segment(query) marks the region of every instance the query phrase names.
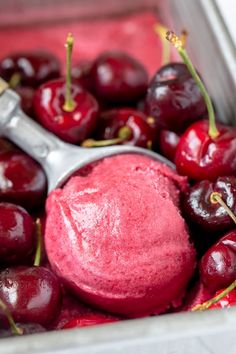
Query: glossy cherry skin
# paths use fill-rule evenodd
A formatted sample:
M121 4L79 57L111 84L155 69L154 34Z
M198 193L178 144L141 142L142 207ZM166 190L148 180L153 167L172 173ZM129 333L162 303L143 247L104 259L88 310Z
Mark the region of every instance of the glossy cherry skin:
M99 117L98 122L97 129L95 133L97 139L102 140L118 138L119 131L122 127L126 126L130 129L131 135L120 144L125 144L137 146L144 147L144 148L151 147L154 135L153 130L147 122L147 118L145 114L139 111L129 108L121 108L119 109L114 109L103 112Z
M118 321L118 319L114 317L114 318L103 315L95 314L85 314L73 319L66 323L63 327L63 329L68 329L72 328L85 327L89 326L105 324L114 322Z
M106 52L102 54L95 60L91 69L91 77L94 87L95 96L107 103L115 103L124 104L137 101L145 95L148 84L148 75L146 69L135 59L123 52Z
M58 79L46 83L38 88L35 93L33 103L37 120L50 131L65 141L73 144L77 144L86 139L91 133L95 127L97 115L99 109L98 104L94 97L87 91L83 89L78 85L72 84L71 89L73 98L76 104L75 109L71 112L66 112L63 108L65 100L65 79Z
M179 174L187 176L194 181L209 180L215 181L219 176L234 175L236 172L236 128L231 127L220 124L216 124L219 131L219 136L213 140L208 134L208 121L203 120L192 124L181 137L176 152L175 161L177 170Z
M1 243L0 252L0 263L14 264L16 263L23 262L32 251L34 247L34 224L33 220L26 210L21 207L20 206L8 203L0 203L0 245Z
M93 80L92 82L91 74L92 62L86 61L84 62L78 63L77 65L72 68L72 78L74 83L76 83L81 86L85 89L89 91L92 91L93 89Z
M148 89L145 105L145 109L147 114L155 118L157 125L165 129L177 132L182 132L191 124L202 117L207 113L205 104L201 94L194 80L188 70L185 64L179 63L171 63L164 66L159 70L157 72L151 82Z
M175 158L175 155L178 144L179 143L180 135L172 131L166 130L162 130L160 131L159 140L159 148L162 155L163 155L171 161L174 162Z
M30 88L31 87L18 86L18 87L14 89L20 96L21 98L21 107L24 112L25 113L30 117L32 118L34 116L33 103L34 89Z
M196 226L200 229L207 232L210 238L214 239L213 234L227 231L235 226L234 222L228 215L224 208L220 204L211 202L210 197L213 192L217 192L221 195L223 200L233 213L236 214L236 177L230 176L220 177L214 182L206 180L198 182L192 187L189 190L185 195L183 199L182 208L185 216L190 224Z
M47 183L45 174L40 166L34 160L5 139L0 139L0 169L1 173L0 184L0 201L8 202L18 204L24 207L28 210L41 206L45 199L47 188Z
M0 76L6 80L6 81L10 81L11 77L15 74L20 74L20 86L28 86L36 88L43 83L54 78L58 78L60 75L60 65L58 59L51 53L44 51L31 51L29 52L19 52L13 53L7 56L0 61Z
M59 314L61 307L61 287L58 278L50 270L43 267L25 267L21 266L21 267L8 268L0 272L0 297L5 304L7 305L15 321L25 323L29 322L38 323L44 326L50 324Z
M211 291L216 291L226 287L230 285L236 278L236 230L233 230L225 235L215 244L210 248L202 258L200 262L200 275L202 280L207 287Z
M222 297L219 301L215 303L210 306L210 309L223 308L229 308L236 305L236 289L231 290L226 296ZM222 291L223 290L220 290L216 292L215 296L219 295Z
M35 323L16 323L17 327L23 331L22 336L23 335L46 332L46 330L42 325ZM20 335L13 334L11 329L10 328L8 329L0 329L0 338L5 338L14 336L18 336L18 337L22 335Z

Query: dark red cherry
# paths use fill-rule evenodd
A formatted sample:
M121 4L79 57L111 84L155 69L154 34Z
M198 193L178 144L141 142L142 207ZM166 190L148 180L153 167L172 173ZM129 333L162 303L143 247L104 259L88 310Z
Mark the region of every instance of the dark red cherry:
M185 64L179 63L171 63L164 66L159 70L157 72L151 82L148 89L145 105L145 110L147 114L155 118L157 125L165 129L177 132L182 132L192 123L202 118L207 112L203 97L202 96L197 85L188 70Z
M8 307L15 321L24 323L31 322L38 323L44 326L50 324L59 314L61 306L61 293L60 284L57 278L50 270L43 267L24 267L19 267L9 268L0 272L0 298Z
M174 162L175 158L175 155L178 144L179 143L180 135L172 131L166 130L162 130L160 131L159 140L159 148L162 155L163 155L171 161Z
M229 308L236 305L236 289L234 289L231 291L226 295L220 299L220 300L213 304L209 307L210 309L223 308ZM223 290L220 290L216 292L215 296L219 295L222 291Z
M200 272L201 278L204 283L210 291L216 291L226 287L230 285L236 278L236 230L233 230L225 235L215 244L210 248L202 258L200 262Z
M25 86L36 87L47 81L60 76L60 65L58 59L51 53L44 51L31 51L29 52L19 52L13 53L7 56L0 61L0 76L7 81L11 83L11 80L15 74L19 75L19 82L21 86Z
M85 314L73 319L66 323L63 327L63 329L67 329L81 327L85 327L89 326L105 324L114 322L118 321L118 319L114 317L97 314Z
M103 112L100 116L98 120L97 129L95 135L98 140L108 140L112 139L121 138L121 144L125 144L138 146L146 148L151 148L153 139L153 130L147 122L147 118L144 113L133 109L127 108L121 108L119 109L114 109Z
M32 251L34 247L34 224L33 220L26 210L21 207L20 206L8 203L0 203L0 263L5 263L12 264L16 263L23 262Z
M17 327L22 331L22 334L20 335L14 334L11 329L0 329L0 338L5 338L13 336L18 336L32 334L46 332L46 330L42 325L35 323L16 323Z
M45 174L40 166L34 160L5 139L0 139L0 176L1 174L0 183L0 201L8 202L18 204L28 209L32 209L42 205L46 197L47 183Z
M19 95L21 98L21 107L25 114L26 113L29 117L33 118L34 115L33 104L34 89L33 89L29 87L19 86L15 88L15 90Z
M206 120L193 123L181 137L177 149L175 159L177 170L181 175L186 175L191 179L197 181L206 180L216 180L219 176L234 175L236 172L236 129L232 127L226 126L221 124L217 124L217 128L220 134L215 138L211 138L208 133L209 124Z
M148 75L146 70L138 61L127 54L122 52L105 52L99 56L94 62L91 71L91 77L94 87L95 96L107 103L123 103L123 104L137 101L146 94L148 83Z
M78 64L72 68L71 75L74 83L76 83L89 91L92 91L93 87L93 82L91 78L91 72L92 62L86 61Z
M220 194L223 200L232 212L236 214L236 177L230 176L220 177L213 183L207 180L201 181L197 183L192 187L189 190L185 195L183 199L182 209L185 216L191 225L199 227L197 228L206 232L210 239L214 240L214 235L224 232L234 227L235 224L226 211L219 203L213 203L211 200L211 196L214 191ZM203 236L199 233L200 238ZM204 242L203 238L201 242Z
M78 85L72 84L70 87L72 97L75 103L75 108L70 111L66 111L63 107L65 103L65 98L66 84L64 79L58 79L46 83L38 88L35 93L33 103L36 117L39 122L50 131L65 141L71 143L75 144L79 143L88 137L94 129L99 108L96 100L90 93L83 89Z

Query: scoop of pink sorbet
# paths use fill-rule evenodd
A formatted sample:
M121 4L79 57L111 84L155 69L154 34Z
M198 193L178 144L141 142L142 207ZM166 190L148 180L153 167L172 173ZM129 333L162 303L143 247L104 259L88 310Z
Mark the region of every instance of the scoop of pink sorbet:
M186 179L179 176L168 167L145 156L128 154L106 158L94 167L87 176L73 176L62 189L58 189L52 192L47 200L46 243L46 248L50 263L56 272L80 299L94 306L110 312L131 316L144 315L163 312L170 307L179 305L195 268L195 250L190 242L187 229L178 207L180 189L184 190L187 185Z

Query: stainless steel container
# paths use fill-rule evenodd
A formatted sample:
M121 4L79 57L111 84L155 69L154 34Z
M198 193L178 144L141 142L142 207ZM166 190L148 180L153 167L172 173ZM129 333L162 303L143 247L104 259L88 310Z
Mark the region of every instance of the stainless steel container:
M0 28L16 24L20 25L26 21L34 23L43 19L50 22L72 18L83 19L100 16L114 16L133 11L141 11L147 8L152 8L163 21L167 25L178 32L183 28L187 28L190 35L189 47L194 63L204 78L214 100L220 120L230 123L234 123L236 118L236 60L235 43L219 10L219 0L118 0L70 0L66 4L70 7L70 11L60 11L61 6L66 3L62 0L53 1L25 0L0 0ZM78 353L91 354L114 354L123 353L136 354L140 353L181 354L209 354L236 353L236 338L235 334L236 322L236 307L228 310L208 311L201 313L184 313L165 315L136 320L123 321L119 323L101 326L33 335L27 337L4 339L0 340L0 354L34 354L38 353L43 354L74 354ZM29 8L35 7L36 11L29 13ZM232 15L236 17L236 10L232 8ZM224 0L225 6L233 1ZM18 16L14 15L18 10ZM55 5L57 10L55 16Z

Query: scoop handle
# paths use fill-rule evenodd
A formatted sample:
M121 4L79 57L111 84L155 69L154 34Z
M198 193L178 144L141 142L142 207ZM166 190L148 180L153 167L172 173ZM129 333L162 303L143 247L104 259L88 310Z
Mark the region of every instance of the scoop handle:
M14 91L7 89L0 97L0 131L1 135L8 138L28 154L40 163L44 167L48 154L53 150L62 148L63 144L61 141L38 124L32 119L27 116L20 108L20 97Z

